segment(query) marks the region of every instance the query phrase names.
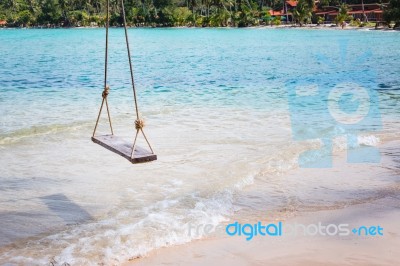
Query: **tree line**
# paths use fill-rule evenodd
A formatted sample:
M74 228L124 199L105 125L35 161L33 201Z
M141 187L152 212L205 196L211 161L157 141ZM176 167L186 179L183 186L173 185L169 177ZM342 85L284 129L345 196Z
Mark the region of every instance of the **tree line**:
M223 27L228 26L240 27L275 24L280 24L285 18L271 16L268 10L283 10L284 0L124 0L127 22L128 26L152 26L156 27L167 26ZM106 19L106 0L0 0L0 20L6 21L8 26L22 27L33 26L64 27L87 26L103 26ZM318 23L319 18L313 14L314 0L299 0L297 6L292 12L294 20L301 25L310 22ZM120 27L123 23L121 7L121 0L110 0L110 25ZM385 15L385 20L400 23L400 0L391 0ZM323 6L339 6L343 0L320 0L316 5ZM362 0L347 0L346 4L359 4ZM363 0L366 4L378 2L376 0ZM342 6L342 14L347 8Z

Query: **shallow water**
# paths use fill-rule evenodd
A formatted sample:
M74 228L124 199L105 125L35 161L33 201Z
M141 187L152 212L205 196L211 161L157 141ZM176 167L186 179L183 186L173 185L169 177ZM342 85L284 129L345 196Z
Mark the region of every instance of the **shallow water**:
M384 145L399 138L399 114L400 80L398 76L400 49L399 32L247 29L129 29L141 113L146 119L146 132L159 158L156 162L132 166L125 160L91 143L90 139L101 99L104 65L104 29L75 29L71 30L0 30L0 153L1 157L0 194L0 262L43 264L53 261L75 264L119 263L143 254L157 247L186 242L200 236L188 236L187 225L224 222L233 215L251 221L263 215L281 220L298 210L315 210L345 205L398 191L398 150ZM306 174L295 179L285 176L287 172L297 168L299 153L319 146L318 139L297 139L292 130L291 111L294 104L289 101L291 84L300 85L300 81L317 82L321 73L327 74L321 81L327 86L352 77L353 82L371 87L378 95L370 102L379 104L378 124L356 136L362 145L385 146L380 164L361 164L350 171L351 178L341 176L334 179L335 163L328 178ZM110 107L116 134L131 138L133 133L134 111L122 29L110 29ZM346 152L346 140L340 133L342 128L319 127L326 122L319 114L326 106L312 103L305 106L314 114L308 121L300 121L299 132L308 132L304 137L322 135L334 138L334 153ZM109 133L105 117L98 132Z

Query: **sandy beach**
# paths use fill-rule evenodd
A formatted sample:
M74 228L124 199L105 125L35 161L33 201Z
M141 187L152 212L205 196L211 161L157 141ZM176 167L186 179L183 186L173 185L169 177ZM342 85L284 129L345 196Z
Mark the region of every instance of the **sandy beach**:
M341 237L307 237L303 236L295 237L287 237L280 239L256 238L248 242L242 238L234 237L224 237L199 240L186 245L164 248L153 252L147 257L134 260L125 265L252 265L399 265L400 259L396 256L400 242L400 235L398 224L400 217L400 207L399 198L391 197L337 210L329 210L310 213L302 213L287 222L312 223L318 221L327 224L345 221L349 223L360 223L374 225L379 224L384 226L385 234L381 237L361 237L357 236Z
M91 141L104 90L104 29L0 30L2 64L0 71L0 158L0 265L86 265L305 265L398 265L400 261L393 255L399 245L400 151L400 98L398 32L359 30L270 29L266 27L247 29L162 29L130 28L129 33L140 114L146 123L145 132L157 156L157 161L132 165L127 159ZM123 28L110 28L109 106L115 135L133 142L136 118ZM320 228L320 223L332 235L288 234L289 227ZM104 109L96 135L108 134L111 128ZM255 235L256 227L276 230L267 236ZM142 135L137 145L147 147ZM229 225L231 236L224 231Z
M399 265L400 259L396 256L400 242L400 231L399 227L400 215L400 183L387 189L387 193L378 195L359 201L355 200L342 204L321 207L318 211L297 210L293 212L291 217L282 221L283 224L319 224L323 226L343 224L347 224L352 228L362 225L368 227L383 226L383 235L350 234L345 236L311 235L306 236L302 233L280 237L258 236L247 242L244 236L229 236L224 232L225 228L220 228L209 237L184 245L161 248L154 251L142 258L133 259L124 265L130 266L143 265L312 265ZM374 175L378 172L368 172L365 168L373 169L374 167L370 165L366 167L346 164L344 153L335 155L335 169L316 170L312 169L297 169L290 172L286 178L301 178L305 176L317 179L321 175L334 182L335 177L343 175L349 178L356 178L361 175ZM399 142L390 142L380 147L383 155L382 164L399 168L399 161L388 156L391 150L399 150Z

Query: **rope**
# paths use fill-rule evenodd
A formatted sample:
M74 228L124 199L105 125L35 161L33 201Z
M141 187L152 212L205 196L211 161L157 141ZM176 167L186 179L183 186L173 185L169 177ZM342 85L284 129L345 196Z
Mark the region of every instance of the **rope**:
M103 91L102 96L103 98L107 98L107 97L109 93L109 88L107 85Z
M139 120L139 116L137 99L135 86L134 79L133 69L131 59L130 47L128 37L127 27L126 22L126 18L124 4L124 0L121 0L122 5L122 9L124 28L125 36L127 49L129 64L130 69L131 81L133 91L135 108L136 112L136 116L137 120Z
M123 18L124 28L126 43L127 50L129 63L131 79L132 88L134 97L134 102L136 113L136 118L135 123L136 133L132 148L131 157L132 158L134 154L136 145L137 138L139 131L141 131L152 153L154 154L154 152L143 130L144 125L144 121L139 118L139 114L138 107L136 91L135 87L133 70L131 57L129 41L127 27L125 10L124 5L124 0L121 0L122 8L122 12Z
M105 47L106 45L105 54L105 58L104 83L104 87L106 90L107 86L108 62L108 51L109 33L109 0L107 0L106 3L107 4L106 11L107 12L106 17L106 42Z
M132 64L130 49L127 27L125 9L124 4L124 0L121 0L122 11L125 37L129 63L131 79L132 88L133 92L136 115L135 125L136 133L132 147L131 158L133 158L135 150L137 138L140 130L143 135L153 155L155 154L143 130L145 125L144 120L140 119L139 114L137 98L135 86L133 69ZM107 98L109 94L109 87L107 84L108 57L108 50L109 28L109 0L107 0L106 30L106 39L105 60L104 83L104 89L102 93L102 103L98 115L93 135L94 138L96 132L99 120L102 110L105 102L111 131L113 135L113 131Z
M144 128L145 124L144 120L138 119L140 120L135 120L135 126L136 130L140 130Z
M109 109L107 97L109 93L109 86L107 86L107 82L108 62L108 46L109 26L109 0L107 0L107 4L106 13L107 11L106 18L106 42L105 57L105 61L104 82L104 89L102 93L102 98L103 98L102 102L97 118L96 124L92 135L94 138L97 129L101 113L105 102L106 104L107 113L111 131L112 135L114 134L112 126L112 124Z

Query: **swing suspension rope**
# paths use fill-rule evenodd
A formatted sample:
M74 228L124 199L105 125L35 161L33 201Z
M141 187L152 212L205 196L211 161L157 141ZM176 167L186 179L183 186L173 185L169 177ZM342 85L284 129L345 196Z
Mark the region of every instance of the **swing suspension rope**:
M155 154L145 134L143 129L145 125L144 120L140 119L134 78L130 49L128 34L126 22L126 18L124 4L124 0L121 0L122 13L126 44L128 58L130 70L131 82L133 92L133 96L136 115L135 126L136 132L132 148L131 157L132 159L133 157L139 132L141 132L150 149L152 154ZM105 102L109 122L111 134L114 135L108 103L107 97L109 94L110 89L107 84L108 70L108 53L109 31L109 0L107 0L106 3L107 4L106 11L106 39L105 60L104 83L104 89L102 93L102 101L98 115L96 123L93 134L94 138L97 129L100 117L104 104Z

